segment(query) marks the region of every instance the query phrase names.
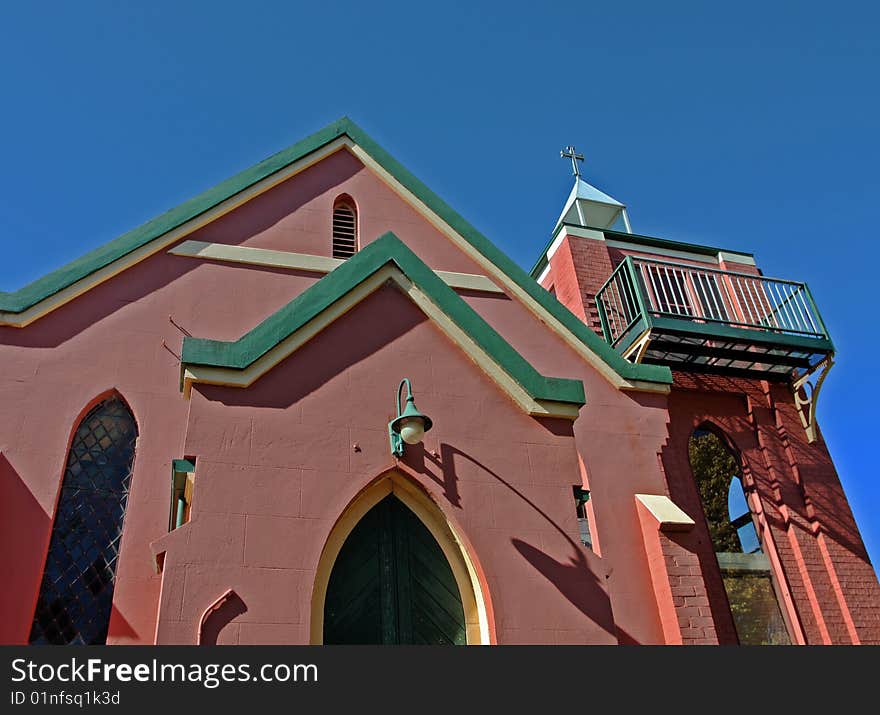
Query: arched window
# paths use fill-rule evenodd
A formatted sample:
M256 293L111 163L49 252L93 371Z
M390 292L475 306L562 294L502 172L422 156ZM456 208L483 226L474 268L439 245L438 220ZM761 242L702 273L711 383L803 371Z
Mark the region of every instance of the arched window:
M730 524L736 531L741 552L747 554L762 552L760 543L750 508L747 501L741 480L738 476L732 476L728 489L728 513Z
M121 399L112 395L90 410L78 426L69 451L30 639L31 644L104 644L106 640L111 612L118 553L130 482L137 430L133 415Z
M700 496L710 535L718 562L739 642L746 645L771 644L790 644L790 637L777 600L769 560L763 552L759 534L743 488L739 463L719 437L711 431L699 429L694 432L689 443L689 458Z
M353 201L347 197L339 197L334 204L332 232L332 254L334 258L347 259L354 255L358 251L357 212Z

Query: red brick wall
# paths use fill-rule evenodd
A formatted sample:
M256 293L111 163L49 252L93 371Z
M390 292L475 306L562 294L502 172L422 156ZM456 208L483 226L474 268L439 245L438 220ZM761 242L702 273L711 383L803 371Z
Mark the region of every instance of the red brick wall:
M713 645L719 642L699 555L699 538L695 535L693 526L677 525L674 531L670 525L660 524L645 506L636 499L639 518L655 596L666 645Z
M695 534L691 532L661 532L661 546L670 583L673 604L683 645L708 645L720 643L714 617L710 605L707 585L699 555L695 547L700 543Z
M613 272L613 268L606 244L599 240L565 235L561 244L550 260L550 272L542 284L545 288L554 287L557 299L601 336L602 331L595 300L595 294Z
M880 643L880 588L824 441L808 442L788 386L780 383L676 372L675 385L668 399L669 439L659 455L671 499L697 522L689 533L661 534L663 547L649 547L649 560L654 568L663 568L663 599L676 589L673 605L681 632L681 642L702 642L716 638L720 644L738 641L688 458L687 442L696 427L711 423L740 457L746 491L759 523L764 548L774 568L781 610L789 623L794 643ZM623 255L601 241L566 235L551 259L545 287L553 285L558 299L601 335L594 297ZM758 267L735 263L720 266L724 269L759 274ZM708 608L714 629L704 623Z
M669 398L670 438L661 456L672 500L697 521L698 551L720 642L735 642L724 593L688 459L687 443L695 427L711 423L728 441L742 463L744 485L758 517L762 540L775 569L782 600L780 606L792 625L793 641L812 643L875 643L880 641L880 589L824 441L808 444L788 386L762 381L675 372L675 386Z

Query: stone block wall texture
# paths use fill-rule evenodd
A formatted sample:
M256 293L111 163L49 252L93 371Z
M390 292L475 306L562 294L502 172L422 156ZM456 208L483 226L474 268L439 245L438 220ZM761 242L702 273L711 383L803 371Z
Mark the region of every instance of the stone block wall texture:
M132 408L139 434L118 565L108 643L194 642L206 610L230 589L236 596L210 616L216 642L307 642L314 565L327 534L356 494L391 465L386 429L397 383L403 375L412 378L419 403L436 421L423 450L407 451L409 475L465 534L490 588L494 636L500 643L663 643L632 493L662 490L663 476L655 455L667 434L662 396L629 396L615 389L523 304L511 296L461 291L462 297L544 375L582 379L591 404L576 422L529 418L399 292L383 290L247 389L197 387L188 401L180 393L180 353L184 335L234 341L320 279L320 275L173 256L163 250L23 328L0 327L0 475L3 591L0 643L25 643L30 630L70 440L81 416L101 396L115 389ZM191 234L187 239L330 256L332 202L344 192L357 202L362 244L391 229L433 269L485 275L485 271L346 151L341 151ZM168 535L171 461L196 457L196 485L190 523ZM591 505L599 554L580 545L571 489L588 481L597 501ZM159 544L163 570L157 574L154 550Z

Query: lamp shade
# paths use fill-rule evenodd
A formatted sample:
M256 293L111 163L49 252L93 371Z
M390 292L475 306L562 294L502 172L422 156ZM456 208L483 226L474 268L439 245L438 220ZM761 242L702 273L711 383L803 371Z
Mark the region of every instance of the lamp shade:
M429 431L432 426L432 420L426 415L420 412L415 405L413 395L409 394L406 400L406 404L401 414L390 423L390 427L393 432L400 435L403 440L408 444L417 444L422 438L425 432Z
M422 418L414 417L401 422L400 427L400 436L405 443L412 445L418 444L423 438L425 431L424 421Z

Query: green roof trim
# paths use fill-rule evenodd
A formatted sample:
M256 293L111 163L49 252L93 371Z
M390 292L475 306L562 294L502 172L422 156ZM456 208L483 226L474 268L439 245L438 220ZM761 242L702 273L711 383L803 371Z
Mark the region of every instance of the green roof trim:
M625 379L666 384L672 384L671 371L666 367L631 363L623 358L602 339L542 287L519 266L424 184L377 144L349 119L349 126L345 132L376 161L485 257L502 271L532 298L585 344L593 352Z
M661 366L632 364L624 359L579 319L532 279L528 274L381 147L350 119L342 118L286 149L241 172L173 209L14 292L0 294L0 312L20 313L164 234L177 228L244 190L344 135L348 137L487 259L501 270L520 288L625 380L672 384L670 369Z
M609 239L646 246L687 252L716 257L721 252L750 258L754 258L754 254L730 249L716 247L700 244L689 243L656 237L599 228L564 222L557 226L530 272L531 277L536 278L548 263L546 255L553 242L564 227L584 228L602 233Z
M541 374L400 240L390 231L367 246L236 341L219 341L187 337L183 341L182 366L195 365L243 370L340 299L385 265L392 263L436 305L534 399L583 405L585 401L583 383L578 380L548 377Z
M97 248L14 292L0 292L0 312L20 313L159 237L195 218L255 184L344 134L350 123L347 119L340 119L305 139L241 172L138 227Z

